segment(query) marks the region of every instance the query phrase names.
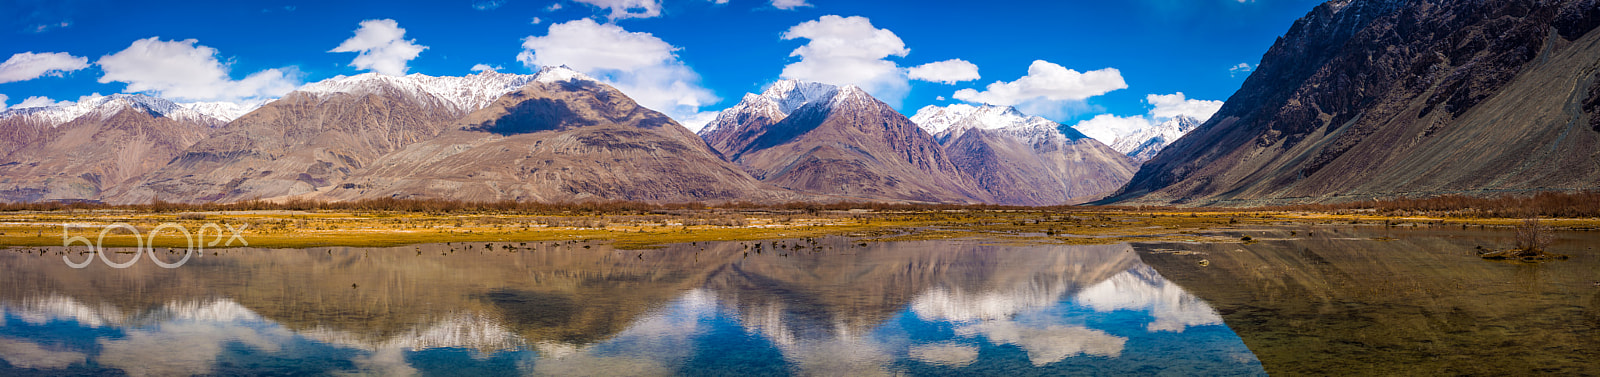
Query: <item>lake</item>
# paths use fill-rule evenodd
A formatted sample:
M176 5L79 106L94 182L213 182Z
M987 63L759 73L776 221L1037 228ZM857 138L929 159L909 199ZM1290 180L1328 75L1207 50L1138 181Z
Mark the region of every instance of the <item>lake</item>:
M262 374L417 375L1028 375L1571 374L1599 374L1600 267L1589 245L1600 245L1594 233L1566 233L1553 249L1573 259L1536 265L1482 261L1473 255L1475 246L1507 247L1509 231L1321 227L1268 229L1230 233L1260 240L1249 244L1150 243L1094 246L1024 245L971 240L864 243L841 237L674 245L656 250L616 250L599 241L458 243L383 248L229 249L194 257L178 268L164 269L146 259L120 270L97 261L83 269L69 268L62 254L77 262L88 256L59 249L17 248L0 250L0 375L123 374L129 375ZM172 263L179 255L158 248L157 256ZM131 259L132 254L107 254L115 263Z

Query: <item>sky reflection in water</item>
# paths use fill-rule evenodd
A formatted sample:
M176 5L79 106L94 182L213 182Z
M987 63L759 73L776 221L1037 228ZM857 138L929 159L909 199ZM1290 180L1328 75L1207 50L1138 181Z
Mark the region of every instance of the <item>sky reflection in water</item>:
M132 375L250 374L266 373L543 375L800 374L808 375L959 374L1148 374L1261 375L1263 367L1211 307L1146 266L1128 246L988 246L963 240L860 245L842 239L768 241L759 254L747 243L677 246L663 250L627 251L565 243L514 244L516 251L458 244L375 249L236 250L170 270L139 266L126 270L68 268L55 256L9 250L0 255L0 374L103 372L118 371Z

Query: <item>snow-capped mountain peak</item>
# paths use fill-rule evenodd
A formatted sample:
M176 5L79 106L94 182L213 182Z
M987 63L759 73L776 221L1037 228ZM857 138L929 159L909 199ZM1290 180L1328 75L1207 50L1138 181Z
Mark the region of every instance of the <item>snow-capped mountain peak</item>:
M873 98L865 90L853 85L840 86L828 100L829 106L834 107L844 103L857 103L869 101Z
M556 66L543 67L537 75L536 81L543 83L559 82L572 80L589 81L596 81L596 80L584 74L564 65ZM496 73L491 70L484 73Z
M788 114L782 110L778 102L762 95L747 93L740 102L729 108L719 112L715 118L696 133L700 135L707 135L722 127L739 123L741 118L756 115L764 116L776 120L784 118Z
M929 106L919 110L911 119L922 128L932 134L936 134L952 128L964 128L997 129L1032 123L1039 121L1049 122L1041 117L1030 117L1023 114L1012 107L987 105L975 106L964 104L953 104L945 107Z
M714 120L706 124L697 134L707 135L724 126L741 122L740 118L755 115L765 116L775 122L781 120L807 104L822 102L826 101L831 104L846 97L852 98L868 96L865 92L854 86L838 86L814 82L787 79L774 82L759 94L747 93L739 103L720 112Z
M1152 158L1163 149L1200 125L1201 121L1190 116L1180 115L1157 125L1141 129L1131 134L1117 138L1110 146L1119 152L1124 153L1138 161L1146 161Z
M27 117L54 127L89 115L98 116L102 121L128 108L145 112L155 116L165 117L215 127L226 121L188 108L168 100L141 94L124 94L102 95L96 94L82 97L77 102L64 102L53 106L10 109L0 114L0 119L16 117Z
M962 134L971 129L1000 130L1004 134L1036 141L1044 141L1040 138L1067 137L1059 131L1057 123L1041 117L1024 114L1012 107L1006 106L953 104L945 107L928 106L919 110L911 119L917 125L943 142L959 138Z
M765 90L760 96L774 102L783 114L789 114L807 104L831 99L842 89L837 86L815 82L811 82L789 79L775 82Z
M180 105L188 109L217 119L225 122L229 122L261 107L272 100L256 100L258 101L238 102L198 102L180 103Z
M930 134L936 134L959 122L974 110L974 106L963 104L953 104L945 107L930 105L918 110L910 119L921 128Z
M404 76L391 76L374 73L365 73L353 76L339 76L301 87L297 92L316 95L325 95L333 93L366 94L381 93L394 90L420 102L430 103L436 100L439 104L463 112L469 112L486 107L501 96L536 81L551 82L573 79L593 80L566 67L546 67L537 75L509 74L487 71L461 77L441 76L436 77L415 73Z

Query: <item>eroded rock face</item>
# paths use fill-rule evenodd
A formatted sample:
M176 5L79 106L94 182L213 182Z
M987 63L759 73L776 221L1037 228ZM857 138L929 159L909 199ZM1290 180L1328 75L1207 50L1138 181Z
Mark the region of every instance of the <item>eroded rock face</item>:
M1589 92L1589 99L1584 103L1583 111L1590 114L1590 125L1595 132L1600 132L1600 80L1592 80L1594 81Z
M222 121L188 111L166 100L140 95L114 95L87 100L70 108L33 108L5 113L0 122L0 175L0 202L75 201L102 201L105 193L134 184L140 177L161 167L186 148L211 134Z
M1000 204L1040 206L1076 204L1102 198L1116 190L1132 176L1137 166L1128 157L1091 138L1054 138L1034 144L1002 130L972 130L945 146L953 164L968 175Z
M461 77L431 77L419 75L392 77L374 74L340 77L309 85L234 120L212 136L193 145L168 164L130 188L107 195L114 203L146 203L154 199L184 203L229 202L300 195L325 190L356 173L379 157L416 142L434 138L453 121L481 107L494 98L533 80L536 76L490 73Z
M1214 117L1146 163L1112 202L1150 204L1253 205L1277 203L1342 201L1408 195L1585 189L1600 183L1600 158L1594 152L1600 145L1600 135L1574 126L1590 123L1595 110L1583 106L1593 87L1600 48L1600 34L1592 32L1600 21L1600 4L1593 0L1574 0L1539 3L1516 0L1460 1L1340 0L1321 4L1292 26L1264 56L1261 65Z
M612 87L591 80L573 80L532 83L455 122L436 138L413 144L373 161L370 167L313 197L338 200L376 198L443 199L470 201L516 201L569 202L596 200L619 200L661 202L712 202L742 200L763 201L790 200L789 194L772 190L717 156L702 140L663 114L643 107Z
M381 155L438 134L443 126L462 114L441 108L431 108L406 99L379 94L337 94L319 95L293 93L236 120L212 137L197 143L136 187L114 197L113 202L141 203L156 199L175 202L228 202L300 194L326 187L356 171Z

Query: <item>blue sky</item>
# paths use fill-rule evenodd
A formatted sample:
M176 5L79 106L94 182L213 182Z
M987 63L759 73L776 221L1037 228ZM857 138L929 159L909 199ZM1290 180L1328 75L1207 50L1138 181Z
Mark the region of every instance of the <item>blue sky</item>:
M1303 0L929 1L903 2L844 0L643 0L273 1L190 2L75 0L0 0L0 56L17 61L0 68L0 93L11 107L35 95L59 101L95 93L143 92L190 101L242 101L279 95L299 84L372 70L454 76L468 74L480 63L507 73L533 73L536 64L573 61L574 67L614 83L647 105L684 119L725 108L781 77L859 84L909 115L924 106L960 103L956 91L970 89L964 100L1011 105L1070 125L1097 118L1162 120L1152 96L1184 93L1192 108L1208 109L1233 93L1248 73L1238 69L1242 63L1253 67L1278 35L1318 2ZM331 52L354 37L367 20L393 20L370 27L374 39L403 30L397 39L352 45L355 52ZM962 60L930 78L909 78L913 67L956 59ZM187 53L183 61L198 68L162 73L163 55ZM352 66L352 61L365 54L390 65ZM1043 70L1026 87L1020 83L1032 65ZM861 31L872 31L873 41L855 42ZM1015 85L990 89L996 81ZM172 77L198 71L201 77ZM809 54L790 55L804 46ZM977 67L976 80L966 68ZM230 88L211 90L196 85Z

